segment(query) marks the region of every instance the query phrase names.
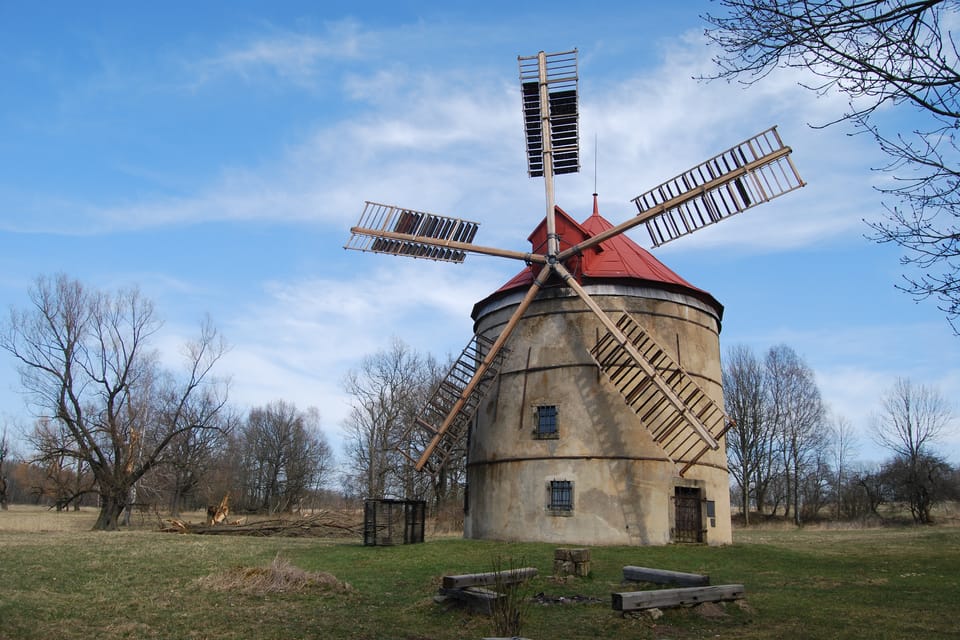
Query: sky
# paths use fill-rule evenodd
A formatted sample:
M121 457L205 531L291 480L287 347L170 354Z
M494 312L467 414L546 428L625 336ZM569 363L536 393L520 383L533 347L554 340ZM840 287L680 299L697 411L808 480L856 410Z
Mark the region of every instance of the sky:
M653 252L675 272L725 304L720 349L745 344L761 356L769 347L785 343L809 364L833 417L847 419L858 433L857 458L873 463L886 457L868 435L882 398L899 376L937 389L960 415L960 341L933 302L917 302L895 288L903 274L898 249L869 241L865 220L881 220L884 202L874 188L891 180L872 141L840 126L815 128L843 112L845 100L804 90L797 72L776 73L754 86L695 80L713 69L700 14L717 7L707 2L486 3L330 2L0 3L0 310L24 308L36 277L64 273L90 287L110 291L134 285L153 301L165 323L156 344L169 367L179 367L180 346L195 336L208 315L232 346L217 372L231 378L231 403L241 411L280 399L319 409L325 434L337 449L350 403L342 384L345 374L396 339L439 358L458 354L472 334L471 307L519 271L521 262L475 255L458 265L343 250L366 199L478 221L477 244L526 251L528 234L544 216L544 182L526 175L517 57L578 49L582 171L556 180L557 204L580 220L590 215L595 188L601 214L615 224L634 215L632 197L775 124L808 186ZM0 418L8 425L30 424L14 361L5 351L0 354ZM960 464L960 417L938 448ZM630 237L649 247L640 230Z

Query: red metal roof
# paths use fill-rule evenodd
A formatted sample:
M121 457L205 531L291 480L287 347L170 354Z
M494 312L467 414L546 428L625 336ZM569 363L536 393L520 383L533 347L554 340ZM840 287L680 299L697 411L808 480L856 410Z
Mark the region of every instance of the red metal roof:
M565 265L581 284L601 281L643 285L652 285L693 295L722 311L722 306L711 294L694 286L667 267L649 252L621 233L606 240L599 245L586 250L582 255L568 260ZM561 251L614 226L599 214L597 198L595 194L593 214L582 223L578 223L558 206L556 210L556 224ZM503 293L530 286L542 265L529 265L487 298L499 297ZM543 254L546 250L546 220L544 219L528 237L534 252Z

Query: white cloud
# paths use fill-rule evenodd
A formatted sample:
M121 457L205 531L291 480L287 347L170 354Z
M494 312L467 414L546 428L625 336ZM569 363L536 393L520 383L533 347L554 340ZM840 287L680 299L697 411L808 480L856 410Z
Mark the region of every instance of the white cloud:
M818 387L833 416L846 418L858 433L859 447L858 458L865 461L881 461L890 455L874 443L870 435L870 426L884 396L899 377L937 389L950 403L960 396L960 343L940 341L938 327L927 324L886 324L881 317L875 324L854 326L846 325L812 329L784 328L750 338L748 343L761 357L767 348L779 344L789 345L814 371ZM943 440L943 452L955 463L960 461L960 405L953 404L957 418ZM724 344L732 344L741 340L728 338Z
M373 67L371 75L349 73L341 89L345 96L367 102L336 120L318 123L314 132L282 155L255 166L224 166L219 178L195 194L98 207L82 205L86 221L62 232L82 233L214 221L316 221L342 226L349 224L367 199L469 218L483 222L487 242L520 242L543 214L541 181L526 179L519 97L510 66L497 76L456 68L411 74L392 62L386 69ZM576 216L586 217L593 188L594 136L599 140L599 182L605 213L614 223L633 214L630 198L781 119L788 123L780 129L786 142L795 146L797 166L811 185L768 206L762 215L746 212L749 222L736 219L683 241L683 251L705 246L735 247L741 252L800 246L842 233L861 232L861 219L874 202L869 183L853 187L862 190L862 210L849 210L850 197L837 198L838 190L852 188L844 174L851 170L864 172L862 141L851 142L839 130L812 131L797 122L820 121L837 103L797 87L795 76L783 73L746 91L725 82L702 83L690 79L709 71L709 52L699 37L685 37L670 49L661 67L620 78L590 78L583 69L581 139L583 173L557 178L558 203ZM360 41L373 36L351 23L342 23L321 37L281 32L244 44L205 63L209 68L242 70L266 65L294 78L307 77L326 55L356 55Z
M187 63L188 68L194 77L193 85L200 85L225 75L234 75L250 80L265 73L273 75L282 81L310 89L315 88L317 77L326 71L331 61L342 61L361 57L365 48L364 41L370 38L353 20L326 23L323 34L318 35L271 28L268 35L256 37L225 49L217 54Z
M346 399L339 385L345 373L359 363L359 358L388 347L390 340L397 336L421 352L443 357L447 354L457 355L473 333L469 313L472 304L497 288L505 278L502 274L481 264L468 269L460 266L379 256L368 257L377 264L370 272L353 274L341 279L325 278L269 283L258 298L258 302L230 321L224 330L236 346L225 361L225 368L233 372L235 398L245 405L256 405L281 396L302 405L318 405L323 415L336 424L346 415Z

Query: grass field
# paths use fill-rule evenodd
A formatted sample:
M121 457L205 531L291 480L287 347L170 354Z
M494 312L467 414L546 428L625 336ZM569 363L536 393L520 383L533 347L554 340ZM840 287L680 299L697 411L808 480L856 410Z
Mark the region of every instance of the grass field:
M393 638L411 640L480 638L494 634L491 619L432 601L442 574L488 571L498 562L539 567L540 575L527 586L530 595L585 596L596 600L571 604L529 605L522 635L542 640L593 638L960 638L957 605L960 600L960 527L950 526L847 530L793 529L736 531L735 544L727 547L678 546L646 548L594 547L590 577L562 581L551 578L554 545L469 541L456 538L430 539L423 545L365 548L358 542L169 534L152 531L148 522L132 532L96 533L88 531L96 514L91 511L57 514L14 506L0 514L0 639L172 638ZM669 610L655 622L645 616L621 616L610 608L610 592L630 589L620 584L622 566L629 564L711 574L712 584L743 583L747 590L746 606ZM307 572L328 572L351 585L349 591L318 586L272 594L210 588L218 576L268 567L278 557Z

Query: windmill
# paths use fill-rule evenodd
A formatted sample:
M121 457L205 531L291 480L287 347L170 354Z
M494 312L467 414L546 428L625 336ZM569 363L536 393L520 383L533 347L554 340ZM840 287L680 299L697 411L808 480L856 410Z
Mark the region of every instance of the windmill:
M628 484L634 490L648 471L603 469L604 483L616 485L623 522L613 527L631 531L622 539L611 533L608 541L636 543L676 541L681 501L689 494L708 504L705 511L698 508L694 530L716 517L714 501L704 500L695 468L724 466L718 462L705 465L701 460L722 451L722 439L729 426L719 390L704 390L704 375L688 372L681 360L680 332L674 350L623 304L590 293L586 276L591 260L607 259L619 250L634 251L624 232L643 225L654 248L804 186L775 127L763 131L632 199L637 215L619 224L579 225L555 204L554 175L579 172L579 132L577 50L518 58L529 177L544 177L546 217L530 239L536 246L528 253L474 244L480 223L396 206L367 202L345 248L457 263L474 253L520 260L527 266L520 281L526 289L501 305L496 321L475 333L406 435L418 451L404 451L418 470L437 474L451 457L462 455L475 418L474 448L484 449L479 415L487 402L485 425L504 421L487 397L504 395L493 391L515 346L510 339L521 324L527 340L548 329L527 317L532 305L544 305L548 289L576 299L576 312L589 316L592 329L566 323L561 343L585 343L575 356L585 355L596 372L601 392L577 387L572 396L618 395L617 405L630 413L630 428L644 430L645 454L621 456L619 441L637 439L601 434L595 439L603 451L585 450L574 456L548 442L557 458L584 460L606 459L616 466L626 458L641 465L656 459L656 476L671 475L677 487L669 502L677 514L663 535L645 530L645 519L622 497ZM547 512L566 515L573 511L571 480L548 480ZM538 437L548 440L556 436L556 404L537 405L535 420L549 426ZM556 523L541 528L541 539L574 542L588 536L583 528L562 533ZM491 528L477 525L478 537L524 537L516 529L529 529L527 522ZM539 442L539 453L518 455L500 450L491 463L540 460L549 457ZM525 364L511 367L523 373L523 387L506 394L526 399L532 350L528 347ZM566 473L595 477L597 472L565 466ZM510 410L523 429L526 406ZM559 308L544 306L536 315L544 317ZM594 521L590 540L603 538ZM717 334L722 307L716 304ZM621 425L626 419L619 415L609 419ZM578 406L580 416L591 413ZM495 508L486 501L485 513Z

